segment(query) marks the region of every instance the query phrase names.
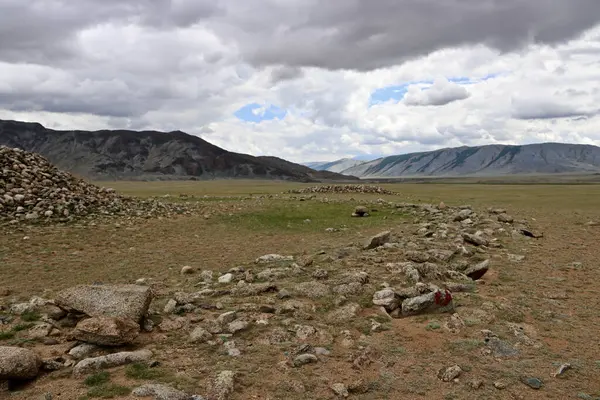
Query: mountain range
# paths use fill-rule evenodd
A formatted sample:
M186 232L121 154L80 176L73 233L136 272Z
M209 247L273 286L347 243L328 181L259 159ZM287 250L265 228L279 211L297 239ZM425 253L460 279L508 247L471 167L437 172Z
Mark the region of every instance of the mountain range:
M225 178L270 179L310 182L341 181L352 181L358 178L327 171L319 171L275 157L255 157L250 155L231 152L216 146L198 137L179 131L168 132L117 130L83 131L79 130L65 131L48 129L38 123L0 120L0 144L41 154L58 167L80 176L98 180L140 179L147 180L180 179L221 179Z
M600 147L589 145L558 143L540 143L525 145L484 145L486 146L448 148L432 151L389 156L370 161L362 162L350 159L343 159L327 163L318 163L311 168L333 171L366 179L406 177L447 177L470 176L486 177L521 174L522 175L568 173L600 173ZM355 163L346 168L341 168L350 161Z
M525 145L495 145L449 148L432 151L389 156L370 161L363 161L347 158L330 162L298 164L273 156L255 156L227 151L196 136L179 131L168 132L148 131L114 130L85 131L81 130L55 130L46 128L38 123L0 120L0 144L41 154L60 168L84 177L97 180L133 179L138 180L189 179L270 179L309 182L353 181L361 179L476 176L485 177L522 174L600 173L600 146L558 143L545 143Z

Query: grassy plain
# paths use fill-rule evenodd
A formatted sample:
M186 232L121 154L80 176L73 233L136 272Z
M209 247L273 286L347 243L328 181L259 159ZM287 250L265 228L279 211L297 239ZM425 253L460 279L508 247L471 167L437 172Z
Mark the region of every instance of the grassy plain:
M327 198L332 202L291 200L286 191L312 185L286 182L253 181L99 182L127 195L197 203L204 209L199 215L134 222L112 220L95 226L35 227L8 230L0 236L0 286L10 289L16 299L27 299L34 295L50 297L58 290L75 284L99 282L130 283L141 277L160 283L161 293L192 290L199 277L184 278L179 274L183 265L222 273L236 266L250 266L256 257L270 253L309 255L342 247L385 229L411 231L411 217L384 206L367 218L349 218L355 205L380 198L396 202L469 204L482 213L489 207L505 208L517 219L527 219L544 238L510 245L506 252L527 255L522 263L505 263L489 272L476 294L463 300L468 307L490 302L505 311L494 324L522 323L544 347L525 350L525 357L517 361L481 362L482 341L478 332L489 327L467 318L465 331L455 336L442 329L446 316L393 320L377 337L372 358L377 359L364 374L372 379L368 393L353 393L350 398L363 399L469 399L537 399L600 398L600 303L599 226L589 222L600 222L600 185L558 184L417 183L388 183L379 185L400 195L316 194L316 200ZM336 398L323 380L340 376L359 378L345 359L333 356L331 362L283 373L277 366L283 355L274 347L247 347L241 359L224 358L214 350L203 351L201 362L242 371L239 388L231 399L291 399ZM190 348L172 349L164 367L173 382L202 391L203 377L211 369L186 358ZM111 371L115 385L103 381L88 387L82 383L64 392L64 399L91 398L102 387L117 398L129 399L127 387L136 385L130 368ZM15 398L35 398L45 391L57 391L58 386L69 387L68 378L44 379ZM466 371L457 384L441 382L433 370L458 362ZM540 390L531 389L520 381L523 374L541 378L545 386ZM22 333L14 329L0 333L0 344L18 341ZM551 376L560 364L569 362L573 368L563 377ZM484 381L484 388L474 392L470 382L476 378ZM175 346L169 333L158 346ZM508 383L506 390L492 387L498 380ZM269 370L273 370L269 383L259 381ZM370 293L361 305L369 306ZM356 326L370 335L369 327ZM195 372L185 378L186 370Z

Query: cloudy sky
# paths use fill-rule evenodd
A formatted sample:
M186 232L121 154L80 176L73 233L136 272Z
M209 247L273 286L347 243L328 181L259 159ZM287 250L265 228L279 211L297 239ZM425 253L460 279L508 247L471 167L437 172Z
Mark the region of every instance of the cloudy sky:
M56 129L95 129L114 128L180 130L195 134L226 149L258 155L273 154L296 162L330 160L345 157L374 158L378 156L464 145L555 141L600 144L600 0L106 0L0 0L0 118L35 121Z

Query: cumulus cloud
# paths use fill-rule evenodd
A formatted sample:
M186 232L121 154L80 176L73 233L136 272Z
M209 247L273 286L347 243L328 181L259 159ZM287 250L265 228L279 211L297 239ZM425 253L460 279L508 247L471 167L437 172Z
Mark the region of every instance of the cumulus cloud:
M407 93L404 99L405 104L415 106L440 106L459 100L463 100L469 97L469 93L465 87L456 83L450 82L446 78L436 79L431 87L419 88L418 85L413 85L408 88Z
M365 157L464 145L561 141L600 144L600 71L597 65L600 43L600 3L596 0L506 0L502 1L460 0L357 0L321 2L314 0L200 0L29 0L0 0L0 118L37 121L55 129L95 129L112 128L180 130L199 135L231 151L280 156L295 161L325 160L358 155ZM269 105L253 111L265 117L269 110L278 110L278 118L239 119L235 113L252 104ZM394 101L369 102L373 93L388 88Z

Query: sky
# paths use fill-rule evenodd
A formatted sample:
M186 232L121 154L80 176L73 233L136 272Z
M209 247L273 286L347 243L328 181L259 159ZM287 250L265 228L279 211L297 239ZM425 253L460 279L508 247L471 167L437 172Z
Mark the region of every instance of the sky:
M600 0L591 0L255 0L0 0L0 118L39 122L52 129L87 129L182 130L229 150L256 155L275 155L295 162L328 161L346 157L372 159L380 156L466 145L564 142L600 145Z

